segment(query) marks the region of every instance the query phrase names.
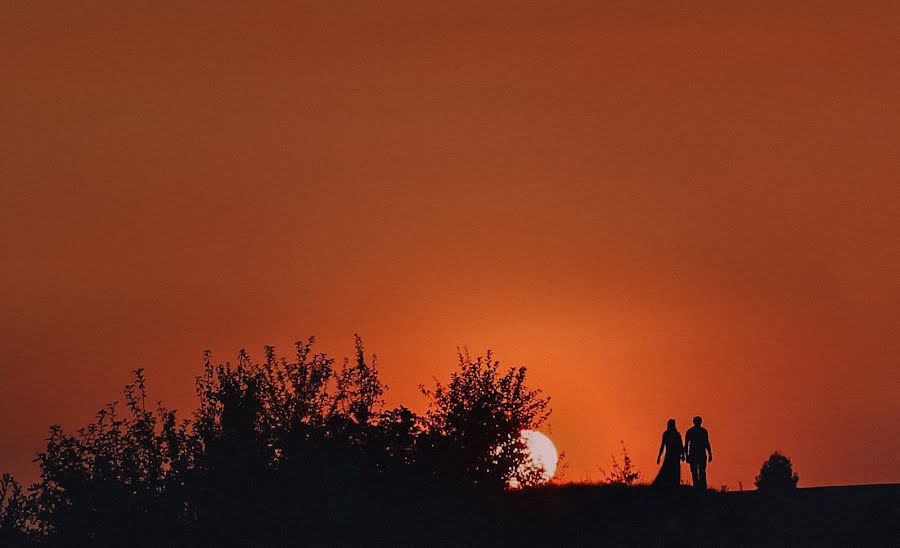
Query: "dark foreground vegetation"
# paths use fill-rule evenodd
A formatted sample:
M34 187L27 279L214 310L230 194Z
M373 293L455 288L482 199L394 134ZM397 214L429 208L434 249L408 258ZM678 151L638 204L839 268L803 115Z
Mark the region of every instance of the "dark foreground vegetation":
M524 368L503 368L490 356L474 359L462 352L450 381L421 388L429 409L420 416L404 407L386 409L374 356L368 359L358 338L355 358L338 367L330 357L313 352L313 342L298 343L292 359L279 358L270 347L260 363L242 352L235 363L214 365L209 355L196 384L198 408L185 418L149 400L142 370L125 389L123 403L110 403L99 412L94 423L71 433L52 426L45 449L37 455L42 480L26 489L5 475L0 484L0 546L15 545L354 545L755 545L897 545L898 486L818 489L772 489L743 493L696 492L690 489L663 490L634 485L627 459L620 485L535 486L542 471L529 462L518 432L536 427L549 416L549 400L526 384ZM786 458L775 455L758 480L777 487L783 476L796 483ZM511 479L526 487L517 491L506 488Z
M432 520L439 531L448 517L457 516L453 506L500 495L511 480L525 486L536 484L543 471L529 461L519 431L538 427L549 415L548 399L525 384L525 368L503 368L490 356L473 358L462 351L450 380L421 388L429 408L420 416L405 407L385 408L375 356L367 357L357 336L355 358L337 366L334 359L313 350L313 339L297 344L292 358L279 357L267 346L263 361L255 361L242 350L235 363L214 364L208 352L202 375L196 377L197 409L185 418L149 399L143 370L135 370L133 382L125 386L123 403L111 402L98 412L95 422L71 433L53 425L45 449L36 456L42 480L27 490L5 475L0 494L0 544L28 542L69 545L94 543L108 545L261 542L335 542L384 538L391 531L419 531Z

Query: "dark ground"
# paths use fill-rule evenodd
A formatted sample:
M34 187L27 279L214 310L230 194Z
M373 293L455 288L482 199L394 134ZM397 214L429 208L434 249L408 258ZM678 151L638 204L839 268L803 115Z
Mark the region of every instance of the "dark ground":
M119 522L112 530L117 536L92 537L86 544L106 546L502 546L900 546L900 484L797 489L785 494L766 494L755 491L698 493L687 487L669 491L645 487L581 485L552 486L490 494L382 485L378 487L346 484L346 489L333 489L317 495L307 490L293 490L292 500L270 499L267 504L249 503L241 497L227 497L206 526L169 531L164 524L143 521L141 526ZM59 537L36 543L55 546L84 545L86 540ZM109 527L109 517L98 518Z
M686 487L670 493L641 487L626 489L613 487L567 486L532 490L511 498L502 513L508 516L508 523L519 522L514 528L503 527L501 537L510 538L512 544L549 545L592 545L600 543L622 545L738 545L761 546L784 545L844 546L861 545L900 546L900 484L799 489L784 495L768 495L754 491L721 493L714 492L696 493Z
M419 501L419 510L406 514L410 522L403 519L363 541L384 544L412 544L542 546L594 546L598 545L669 546L900 546L900 484L799 489L783 495L769 495L755 491L697 493L688 488L665 492L646 487L631 487L577 485L539 488L521 492L508 492L486 503L468 504L458 500L450 508L447 501ZM360 541L337 534L331 541Z

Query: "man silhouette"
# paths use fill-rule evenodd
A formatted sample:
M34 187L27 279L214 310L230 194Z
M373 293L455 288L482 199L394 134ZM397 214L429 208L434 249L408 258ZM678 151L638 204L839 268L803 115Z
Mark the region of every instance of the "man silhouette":
M694 426L687 430L685 437L685 449L686 459L690 466L692 477L692 481L695 488L706 491L707 486L706 476L707 456L708 452L708 462L712 461L712 453L707 430L701 426L702 420L701 416L695 416L693 419Z

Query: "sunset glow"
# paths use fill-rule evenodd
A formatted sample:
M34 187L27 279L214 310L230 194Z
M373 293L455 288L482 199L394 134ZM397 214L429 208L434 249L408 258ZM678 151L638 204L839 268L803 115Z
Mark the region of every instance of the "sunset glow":
M378 358L385 405L428 411L419 385L450 377L458 348L494 352L505 366L526 366L529 384L551 398L552 416L527 441L553 477L557 448L566 455L565 480L594 482L624 441L637 469L652 480L661 434L672 417L682 433L699 414L716 454L708 469L710 487L750 488L762 462L776 449L791 457L804 486L900 482L900 221L897 2L735 3L537 2L261 2L5 2L0 9L0 255L0 431L0 469L28 483L39 476L34 460L52 423L72 428L88 423L104 402L115 400L134 369L145 368L150 400L187 414L197 407L193 381L202 371L205 348L221 363L245 348L258 360L270 344L289 356L294 341L316 336L316 352L352 357L354 332Z

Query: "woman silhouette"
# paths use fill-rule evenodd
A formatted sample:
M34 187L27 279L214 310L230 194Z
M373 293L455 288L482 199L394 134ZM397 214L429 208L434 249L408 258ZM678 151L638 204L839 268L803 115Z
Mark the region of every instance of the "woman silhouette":
M658 474L653 483L654 486L677 487L680 483L680 461L684 460L684 449L681 436L676 427L676 423L674 419L669 419L667 423L667 429L663 432L662 439L657 460L657 464L659 464L661 456L665 448L665 458Z

